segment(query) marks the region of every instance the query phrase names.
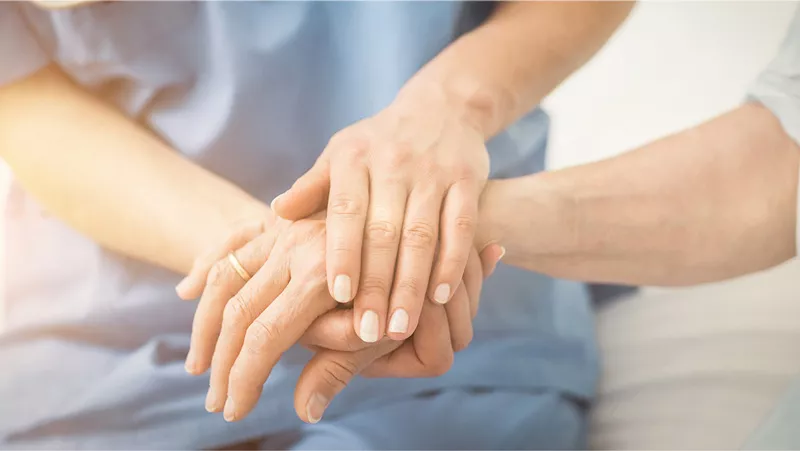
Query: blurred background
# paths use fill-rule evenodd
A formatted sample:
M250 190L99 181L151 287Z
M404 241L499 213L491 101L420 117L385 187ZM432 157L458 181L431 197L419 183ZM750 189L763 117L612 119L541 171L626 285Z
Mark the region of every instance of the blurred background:
M594 417L593 446L610 448L739 448L770 412L791 380L800 370L800 267L795 261L769 272L726 283L681 290L646 289L639 294L605 306L598 311L598 329L605 364L601 395ZM798 3L757 1L753 2L649 2L639 4L623 27L593 61L567 81L544 102L553 119L550 154L550 167L557 168L609 157L720 114L741 102L747 87L776 52ZM0 168L0 194L4 193L8 176L4 167ZM690 433L675 434L677 426ZM0 326L3 311L0 297Z
M569 79L544 102L553 119L549 158L551 167L557 168L605 158L634 148L649 141L700 122L725 111L740 102L748 85L774 54L797 6L797 2L726 2L641 2L626 22L596 58ZM8 176L6 168L0 162L0 203L4 197Z

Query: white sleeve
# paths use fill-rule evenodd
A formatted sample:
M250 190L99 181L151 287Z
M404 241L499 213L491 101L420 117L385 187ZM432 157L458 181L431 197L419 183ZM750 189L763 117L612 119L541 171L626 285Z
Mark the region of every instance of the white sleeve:
M21 5L14 2L6 2L0 1L0 85L4 85L25 77L35 72L48 64L49 58L47 54L41 47L35 36L28 27L26 20L20 10Z
M759 102L771 111L779 120L787 134L800 144L800 8L795 16L784 41L777 55L751 86L748 93L748 100ZM798 186L797 224L796 239L797 250L795 255L800 255L800 186Z

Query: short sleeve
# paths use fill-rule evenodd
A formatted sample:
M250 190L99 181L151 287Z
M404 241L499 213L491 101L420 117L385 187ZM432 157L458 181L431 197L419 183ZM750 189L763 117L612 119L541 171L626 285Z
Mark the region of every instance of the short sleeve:
M49 59L46 53L40 46L35 36L30 30L20 10L20 5L15 2L0 2L0 86L13 82L32 74L48 64Z
M800 144L800 8L790 26L786 37L777 55L751 86L748 93L748 100L759 102L771 111L779 120L787 134ZM796 245L796 254L800 256L800 186L798 186Z

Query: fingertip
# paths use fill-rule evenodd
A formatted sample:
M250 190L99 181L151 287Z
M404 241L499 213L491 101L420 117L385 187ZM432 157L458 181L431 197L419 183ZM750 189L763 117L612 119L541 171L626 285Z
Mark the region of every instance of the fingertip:
M330 402L328 398L318 393L313 393L306 404L306 422L310 424L317 424L321 419Z
M350 277L346 275L340 274L335 277L331 294L334 299L341 304L349 303L352 299L352 281Z
M273 199L270 204L271 209L276 215L281 216L278 209L279 209L281 202L282 198L284 198L286 193L285 192L281 194L280 194Z
M387 330L387 336L394 341L401 341L406 339L414 332L409 330L410 326L410 318L408 312L402 308L397 308L390 318Z
M196 299L199 294L197 291L193 278L191 276L187 276L179 282L175 287L176 293L180 299L188 301L191 300Z
M378 341L379 337L380 321L377 313L372 310L367 310L363 312L359 325L358 336L366 343L374 343Z
M505 247L499 245L495 243L491 243L482 250L480 254L481 263L483 268L484 279L487 278L495 271L498 264L505 255L506 251Z
M452 291L450 285L445 283L442 283L437 286L434 292L433 296L433 300L437 303L442 305L447 303L450 299Z

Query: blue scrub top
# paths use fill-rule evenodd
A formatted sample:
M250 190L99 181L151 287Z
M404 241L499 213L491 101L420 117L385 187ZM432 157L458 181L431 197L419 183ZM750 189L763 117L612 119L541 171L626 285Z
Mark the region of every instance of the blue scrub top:
M110 2L59 11L42 11L28 4L0 3L0 83L8 83L53 62L85 89L92 90L153 131L189 159L229 179L263 201L270 201L310 167L334 132L387 106L407 79L458 36L484 20L492 7L483 3L433 2L283 3L221 2ZM179 302L174 291L178 275L107 251L41 210L40 206L14 183L7 207L5 325L0 341L0 442L15 448L92 447L209 448L299 426L292 407L295 380L310 354L299 347L288 352L270 377L256 411L242 422L230 424L202 409L208 378L187 376L183 370L195 304ZM473 344L457 356L453 369L441 378L408 380L356 380L331 404L325 418L374 407L432 389L461 386L519 390L553 390L586 400L593 392L596 374L592 321L586 289L581 285L502 266L485 286ZM493 178L518 176L543 169L547 130L547 115L536 109L489 142ZM108 171L124 171L124 161Z

